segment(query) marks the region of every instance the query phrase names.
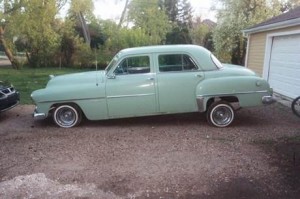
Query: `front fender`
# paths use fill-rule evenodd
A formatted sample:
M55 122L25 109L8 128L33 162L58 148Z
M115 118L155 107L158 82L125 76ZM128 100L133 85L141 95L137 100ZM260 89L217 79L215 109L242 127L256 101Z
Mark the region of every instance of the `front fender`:
M37 107L35 112L44 114L47 117L51 107L55 104L74 103L78 105L84 113L88 119L97 119L98 117L105 118L107 114L107 110L105 98L105 91L104 84L95 85L91 84L83 84L81 85L73 85L53 86L47 87L44 89L34 91L31 95L32 100L34 101ZM96 108L91 108L91 104L94 104Z

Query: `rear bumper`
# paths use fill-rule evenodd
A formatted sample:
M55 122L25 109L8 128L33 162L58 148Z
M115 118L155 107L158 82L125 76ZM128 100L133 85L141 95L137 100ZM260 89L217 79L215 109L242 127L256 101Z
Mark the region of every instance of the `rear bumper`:
M263 96L262 99L262 103L266 105L268 105L276 102L277 101L275 97L271 96Z

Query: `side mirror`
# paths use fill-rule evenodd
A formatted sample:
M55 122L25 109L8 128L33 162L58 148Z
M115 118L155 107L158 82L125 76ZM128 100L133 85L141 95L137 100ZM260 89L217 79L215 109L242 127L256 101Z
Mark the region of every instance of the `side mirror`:
M116 79L116 75L114 74L110 74L112 75L107 75L107 78L110 79Z

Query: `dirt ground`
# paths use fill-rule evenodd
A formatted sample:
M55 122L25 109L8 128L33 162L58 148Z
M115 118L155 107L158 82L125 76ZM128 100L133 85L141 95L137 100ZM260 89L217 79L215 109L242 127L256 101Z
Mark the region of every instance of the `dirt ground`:
M167 198L206 199L261 198L299 198L300 192L300 119L293 115L289 108L279 104L251 109L243 109L237 112L236 120L231 127L220 129L209 126L203 114L190 114L124 119L92 122L86 120L81 126L70 129L57 128L50 119L43 121L33 121L32 114L34 106L22 105L0 115L0 198L99 198L103 199L124 198Z

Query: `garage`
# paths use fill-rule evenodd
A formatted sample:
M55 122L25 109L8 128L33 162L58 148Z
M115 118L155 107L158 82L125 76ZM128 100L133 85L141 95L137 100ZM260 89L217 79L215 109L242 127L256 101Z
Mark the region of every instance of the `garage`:
M300 96L300 6L282 14L269 19L246 29L243 32L248 41L247 52L246 54L245 67L252 69L259 75L268 81L276 93L287 99L293 99L298 96Z
M294 98L299 95L300 87L300 34L296 34L292 35L279 36L273 37L273 41L271 51L269 68L268 77L268 81L273 88L275 92L291 98Z

